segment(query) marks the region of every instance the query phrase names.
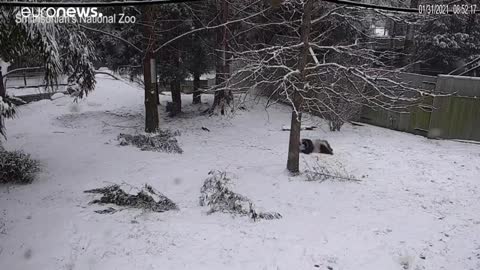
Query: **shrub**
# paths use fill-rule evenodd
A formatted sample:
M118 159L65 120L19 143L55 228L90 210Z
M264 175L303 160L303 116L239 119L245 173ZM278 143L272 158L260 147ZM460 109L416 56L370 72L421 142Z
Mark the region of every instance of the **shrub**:
M9 152L4 150L0 148L0 183L9 183L26 184L31 183L34 179L36 175L40 170L40 163L36 160L32 159L30 155L25 153L21 151L15 151Z

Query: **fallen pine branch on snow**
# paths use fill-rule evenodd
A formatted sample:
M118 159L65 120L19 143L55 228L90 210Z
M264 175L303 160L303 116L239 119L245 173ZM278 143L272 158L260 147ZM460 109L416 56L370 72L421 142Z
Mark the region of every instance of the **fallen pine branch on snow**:
M225 212L229 213L249 216L252 220L265 219L269 220L282 218L281 214L274 212L259 212L255 207L252 201L246 197L231 190L231 179L227 177L227 173L219 171L210 171L209 174L211 176L206 179L201 189L200 206L210 206L209 214L216 212Z
M141 134L135 135L125 134L121 133L117 138L119 141L121 146L129 145L133 145L139 148L143 151L168 152L166 153L183 153L183 151L178 144L178 142L174 136L178 136L180 132L172 132L168 130L159 130L158 132L152 135L147 135Z
M337 162L337 164L333 165L328 164L327 160L323 160L320 164L318 156L313 165L309 165L309 163L304 160L304 162L306 169L304 173L307 181L312 181L323 182L327 180L335 181L352 182L360 182L361 180L350 174L346 172L345 168L341 164Z
M130 194L125 191L118 185L113 185L102 188L88 190L84 191L85 193L102 194L101 198L89 202L92 204L113 204L129 208L136 208L148 210L156 212L163 212L171 210L177 210L178 208L175 203L149 185L146 184L143 188L140 189L136 195ZM110 207L104 210L94 211L101 214L112 213L117 211L116 209Z

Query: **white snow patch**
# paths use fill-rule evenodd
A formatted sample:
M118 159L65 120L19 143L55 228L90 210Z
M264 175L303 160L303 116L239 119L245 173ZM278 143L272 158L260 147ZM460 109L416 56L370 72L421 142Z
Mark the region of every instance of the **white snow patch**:
M0 71L2 74L6 74L8 70L8 68L11 64L8 62L3 61L0 57Z
M56 93L52 95L51 98L53 100L54 100L65 97L65 94L61 93Z

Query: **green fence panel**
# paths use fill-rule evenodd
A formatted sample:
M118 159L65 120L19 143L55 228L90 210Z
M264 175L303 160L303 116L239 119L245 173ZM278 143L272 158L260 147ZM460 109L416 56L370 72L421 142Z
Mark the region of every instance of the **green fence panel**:
M434 109L430 123L430 136L451 139L475 140L480 141L480 99L477 98L449 96L450 97L435 97L434 104Z

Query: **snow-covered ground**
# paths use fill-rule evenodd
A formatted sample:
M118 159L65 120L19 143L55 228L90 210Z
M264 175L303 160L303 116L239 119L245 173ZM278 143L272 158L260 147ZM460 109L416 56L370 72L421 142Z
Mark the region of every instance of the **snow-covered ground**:
M196 112L201 108L190 106L190 97L184 97L186 114L176 120L166 117L162 107L161 127L182 132L178 139L185 153L177 154L143 152L135 148L117 146L116 136L120 133L141 132L143 125L143 96L141 91L123 82L100 77L97 90L77 105L68 96L51 101L44 100L21 107L18 118L6 121L8 140L4 146L9 150L22 149L43 162L43 171L33 184L21 186L0 186L0 269L10 270L39 269L103 269L107 270L156 269L287 269L367 269L371 270L406 269L480 269L480 145L446 141L439 141L371 126L360 127L347 125L338 134L323 130L302 132L303 137L328 139L334 150L334 156L301 156L302 164L317 159L323 164L342 164L345 170L361 179L361 182L306 182L302 176L291 178L285 170L287 154L288 133L280 128L289 123L290 109L280 105L272 107L267 111L260 105L247 106L247 110L239 110L234 117L201 116ZM282 213L283 219L256 221L220 213L206 215L207 209L199 206L200 188L209 171L215 169L226 170L235 176L235 191L247 196L263 209ZM95 214L94 210L106 208L87 204L94 197L83 190L124 182L134 185L151 184L178 204L181 210L162 213L151 213L138 210L124 210L111 215ZM169 96L162 96L164 105ZM315 117L307 121L319 122Z

